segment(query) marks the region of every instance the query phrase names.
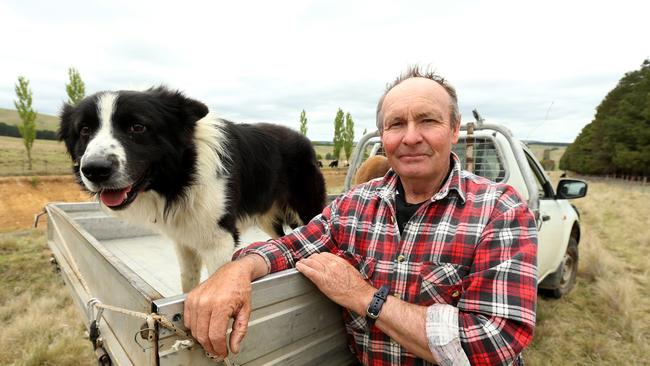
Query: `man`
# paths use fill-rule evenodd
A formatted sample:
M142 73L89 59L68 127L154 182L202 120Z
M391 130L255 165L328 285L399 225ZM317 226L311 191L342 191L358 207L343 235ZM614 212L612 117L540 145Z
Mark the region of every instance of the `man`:
M535 321L536 287L536 232L534 219L527 207L511 187L486 180L461 170L459 160L450 150L458 138L460 121L455 90L437 75L413 67L388 87L377 108L377 123L385 151L392 169L382 178L358 186L339 197L308 224L280 239L251 245L235 255L238 259L226 265L188 295L185 307L185 323L208 352L224 358L227 353L225 336L229 318L235 319L230 340L231 350L236 353L246 332L251 306L250 281L266 274L295 266L329 298L344 308L344 318L351 349L363 365L470 364L519 364L521 351L531 342Z

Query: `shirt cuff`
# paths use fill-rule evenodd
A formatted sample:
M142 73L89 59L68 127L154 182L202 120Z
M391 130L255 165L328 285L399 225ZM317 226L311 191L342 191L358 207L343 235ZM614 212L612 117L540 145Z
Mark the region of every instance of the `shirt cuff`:
M463 365L470 365L468 358L461 346L459 334L458 317L459 317L458 308L447 304L433 304L427 308L426 322L425 325L429 348L440 366Z
M233 260L240 258L249 254L257 254L264 258L267 266L267 273L272 273L293 267L293 260L287 251L280 250L281 243L272 241L268 241L266 242L260 242L254 243L242 249L235 252L232 257Z

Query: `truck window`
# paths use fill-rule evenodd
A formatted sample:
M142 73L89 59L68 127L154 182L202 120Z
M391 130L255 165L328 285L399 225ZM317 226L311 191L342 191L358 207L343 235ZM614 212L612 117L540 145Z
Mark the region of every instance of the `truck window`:
M550 199L554 198L554 192L550 182L546 178L545 174L544 174L540 165L536 161L528 150L524 149L527 161L533 173L537 187L538 193L540 199Z
M473 137L473 143L474 151L473 155L474 159L474 174L484 177L496 182L501 182L505 180L506 176L506 172L502 163L503 160L499 151L492 139L481 137ZM453 151L459 156L463 168L466 168L467 138L461 137L456 145L453 146Z

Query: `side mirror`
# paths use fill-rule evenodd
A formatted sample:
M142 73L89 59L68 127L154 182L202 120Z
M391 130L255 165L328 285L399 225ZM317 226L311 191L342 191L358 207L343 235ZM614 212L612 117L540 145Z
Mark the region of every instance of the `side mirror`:
M585 181L574 179L561 179L558 184L556 191L556 198L561 199L574 199L584 197L586 196L588 187L587 183Z

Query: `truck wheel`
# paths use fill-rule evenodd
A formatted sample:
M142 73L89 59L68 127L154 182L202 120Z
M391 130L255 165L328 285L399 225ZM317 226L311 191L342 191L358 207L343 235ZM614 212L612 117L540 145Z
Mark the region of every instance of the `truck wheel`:
M568 246L560 268L560 279L558 287L549 291L551 296L558 299L567 294L572 290L576 282L579 255L578 248L578 243L574 237L570 237Z

